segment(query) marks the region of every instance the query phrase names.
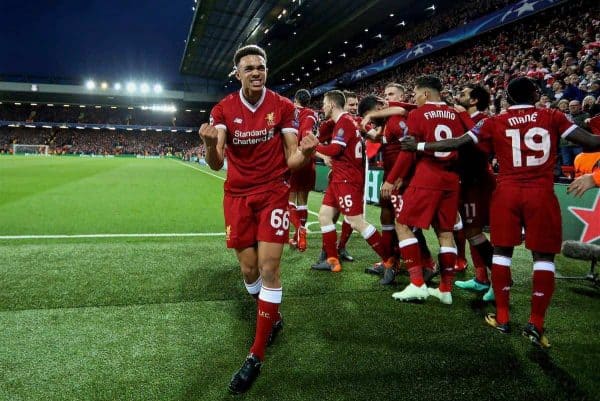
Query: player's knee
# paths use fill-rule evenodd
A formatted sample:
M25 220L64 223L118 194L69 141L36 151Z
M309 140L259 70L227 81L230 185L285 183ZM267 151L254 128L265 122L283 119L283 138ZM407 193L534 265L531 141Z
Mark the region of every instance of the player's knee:
M275 280L279 278L279 267L280 263L279 259L267 259L261 264L260 269L261 274L264 282L270 282Z

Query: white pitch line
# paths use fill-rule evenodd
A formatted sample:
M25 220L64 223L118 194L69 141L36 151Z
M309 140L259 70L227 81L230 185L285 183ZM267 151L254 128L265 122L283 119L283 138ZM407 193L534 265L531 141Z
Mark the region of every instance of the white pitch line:
M206 237L225 236L225 232L221 232L217 233L142 233L120 234L86 234L64 235L56 234L58 235L14 235L0 236L0 240L15 239L59 239L82 238L133 238L140 237L138 238L151 237Z

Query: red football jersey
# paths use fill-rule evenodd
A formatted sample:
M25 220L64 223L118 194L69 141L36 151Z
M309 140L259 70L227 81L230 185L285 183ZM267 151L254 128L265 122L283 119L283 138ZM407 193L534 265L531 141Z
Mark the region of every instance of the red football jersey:
M443 102L428 102L409 113L407 124L409 134L415 136L418 142L434 142L440 140L459 137L465 133L470 127L466 127L456 111ZM451 152L423 152L417 163L414 175L409 186L442 190L457 190L459 181L456 169L457 151Z
M475 127L471 131L473 139L480 142L482 149L489 151L494 151L498 160L500 170L497 178L499 183L506 182L517 185L526 186L544 186L553 187L553 171L556 161L559 136L565 137L577 127L560 111L551 109L540 109L530 105L517 105L509 107L506 113L483 120Z
M343 146L343 150L339 155L331 157L332 163L332 173L330 182L357 183L364 183L363 148L362 138L357 124L354 118L349 114L344 112L339 118L333 130L334 134L331 142Z
M269 190L271 185L278 182L284 182L288 174L288 169L285 157L282 133L297 133L294 118L296 109L290 100L277 94L271 90L265 89L261 98L256 105L249 104L240 92L230 94L222 100L212 109L210 119L211 125L226 130L227 134L225 153L227 161L227 177L224 187L225 191L233 195L246 195L260 193Z
M318 114L313 110L307 107L297 107L295 110L295 121L297 122L298 134L298 142L307 135L311 133L315 133L317 125L318 119Z
M468 185L477 183L480 179L487 179L488 174L492 174L488 158L488 153L484 152L475 145L469 145L459 149L459 173L462 185ZM472 122L476 124L489 117L487 114L478 111L470 115Z
M333 133L333 129L335 125L335 122L331 119L329 119L320 123L319 130L318 139L321 144L327 144L331 141Z
M403 137L407 135L407 117L400 115L394 115L387 118L383 130L382 145L383 163L384 171L389 172L393 167L396 159L401 150L400 141ZM416 105L400 102L389 102L389 107L402 107L409 111L416 108Z
M600 115L596 115L595 117L591 118L591 119L588 124L589 127L591 132L596 135L600 135Z

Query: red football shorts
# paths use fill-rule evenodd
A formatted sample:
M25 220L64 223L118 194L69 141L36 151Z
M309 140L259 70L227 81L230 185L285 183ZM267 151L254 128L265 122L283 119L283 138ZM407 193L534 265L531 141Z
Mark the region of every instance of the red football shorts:
M292 172L290 179L291 192L309 192L313 190L315 186L316 178L315 162L309 162L300 169L296 171Z
M245 196L230 196L226 193L223 200L226 231L227 248L241 249L253 246L259 241L277 243L287 243L289 235L289 214L288 207L289 187L283 183L262 193Z
M472 227L484 227L489 224L490 208L491 199L496 183L494 176L489 175L475 183L465 184L461 185L460 206L459 210L465 228Z
M556 254L561 251L562 233L560 206L552 188L526 187L520 187L507 183L499 184L492 197L491 208L491 241L495 246L506 247L512 247L522 244L522 227L525 227L525 244L528 249L535 252Z
M363 214L363 197L364 189L362 183L329 183L322 202L323 205L329 206L337 209L346 216L355 216Z
M412 227L428 229L431 224L440 231L453 231L458 211L459 191L442 190L438 190L426 188L417 188L409 185L403 194L402 199L402 206L397 218L398 223Z

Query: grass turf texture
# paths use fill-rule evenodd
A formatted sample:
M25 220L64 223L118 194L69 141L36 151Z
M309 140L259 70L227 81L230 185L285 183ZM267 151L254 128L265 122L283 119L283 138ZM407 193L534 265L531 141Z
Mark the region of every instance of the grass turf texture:
M0 240L0 372L0 400L234 400L225 390L232 373L240 366L253 337L255 306L243 287L234 253L225 250L223 237L131 238ZM286 249L282 265L286 327L269 352L260 378L244 398L256 400L537 400L598 399L597 386L600 351L598 302L600 294L587 283L559 281L547 320L548 332L553 348L547 353L538 352L518 333L529 312L531 261L523 247L514 251L512 309L515 333L505 336L484 325L483 314L494 309L481 304L475 295L455 289L453 306L446 306L431 298L423 305L394 303L390 294L404 287L408 279L402 276L396 288L383 288L362 270L376 258L359 235L354 234L348 246L357 261L345 264L341 275L308 270L319 251L320 235L309 236L309 250L302 254ZM221 180L173 160L99 159L4 157L0 159L0 235L55 234L223 232ZM557 267L564 274L582 274L588 265L558 257ZM310 209L317 212L321 194L311 194ZM378 209L369 206L368 220L378 222ZM431 233L426 233L433 250L438 249Z

